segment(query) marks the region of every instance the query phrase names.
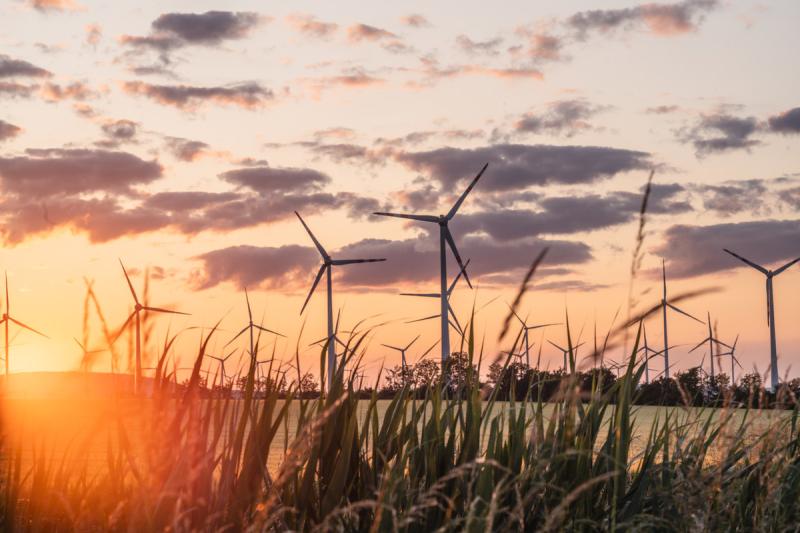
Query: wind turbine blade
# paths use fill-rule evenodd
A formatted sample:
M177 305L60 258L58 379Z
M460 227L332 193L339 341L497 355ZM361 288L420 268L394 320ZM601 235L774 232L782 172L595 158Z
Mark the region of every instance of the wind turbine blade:
M723 248L724 251L743 262L766 275L769 273L768 270L761 266L735 253L730 250Z
M386 261L385 257L380 259L354 259L336 260L332 260L331 264L338 266L353 264L366 263L381 262Z
M50 338L48 336L41 332L17 320L10 316L8 316L8 319L16 324L21 327L37 334L43 337L48 338Z
M125 330L128 325L134 317L138 311L134 310L119 329L117 333L114 337L111 342L112 344L116 342L116 341L121 335Z
M244 290L245 294L247 307L248 311L249 320L252 324L253 317L252 319L252 313L248 292L246 286Z
M306 299L301 309L300 314L302 314L307 305L317 286L327 265L323 264L318 271L318 272L310 290Z
M457 330L458 328L459 332L463 333L463 329L453 309L448 300L447 304L449 313L453 320L457 325Z
M285 338L286 336L282 334L264 327L259 325L254 325L254 327L264 332L270 333Z
M466 268L457 249L455 242L451 233L448 227L445 227L445 238L464 276L465 280L470 288L472 288L472 286L467 273L465 269Z
M434 344L423 353L418 359L418 361L422 359L426 356L439 344L439 340L437 340Z
M549 340L547 342L559 350L563 352L567 352L568 351L558 345Z
M554 325L561 325L561 323L549 323L547 324L543 324L530 326L526 326L526 329L530 330L543 328L546 327Z
M710 339L716 344L719 345L721 345L729 349L731 349L733 348L729 345L715 338Z
M324 259L328 259L329 256L321 244L314 235L309 228L297 211L294 212L307 232L321 255Z
M5 287L6 309L6 314L9 315L10 313L10 306L9 291L8 287L7 270L5 273Z
M85 347L84 346L77 338L73 337L73 339L83 351L88 353Z
M420 335L417 335L404 349L404 350L408 350L420 337Z
M466 268L472 259L468 259L460 270L458 274L452 282L447 291L448 297L452 293L458 281L462 275L466 275Z
M128 286L136 304L139 304L138 298L128 274L121 260L121 258L119 261L126 279Z
M705 323L701 320L682 310L671 304L671 303L667 302L667 306L674 310L675 311L684 315L698 322L699 323L703 324Z
M699 343L690 350L689 349L689 353L691 353L697 349L705 344L710 339L706 338Z
M189 313L166 309L162 308L152 307L147 306L149 307L143 307L142 309L146 311L155 312L167 313L172 314L176 314L180 315L189 316Z
M375 215L391 217L407 219L419 221L428 222L438 223L439 220L438 217L430 215L421 215L403 214L384 212L374 212L373 214Z
M777 275L781 273L799 261L800 261L800 257L797 258L784 265L778 269L773 272L773 276Z
M399 351L401 351L404 349L397 347L386 344L381 344L382 346Z
M455 215L463 202L469 193L474 187L487 168L489 163L486 163L481 169L480 171L472 181L467 188L458 199L446 216L448 220L452 219Z
M251 326L247 325L249 326L246 326L239 332L229 341L222 347L225 348L235 341L238 338Z
M449 325L459 333L459 335L464 335L465 333L461 327L452 321L448 320Z
M407 324L419 322L429 320L440 317L440 314L437 314L429 316L422 318L413 320L405 322Z
M401 296L423 297L433 298L437 298L441 296L439 293L400 293Z

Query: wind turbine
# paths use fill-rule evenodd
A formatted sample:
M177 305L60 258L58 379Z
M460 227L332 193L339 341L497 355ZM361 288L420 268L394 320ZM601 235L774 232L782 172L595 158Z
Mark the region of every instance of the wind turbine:
M642 323L643 339L643 345L638 351L643 353L643 355L645 362L645 372L646 384L649 384L649 359L655 356L661 355L663 352L663 350L655 350L649 346L647 338L646 329Z
M773 289L773 278L786 270L791 266L800 261L799 257L787 263L775 270L769 270L725 248L724 251L765 275L766 279L767 309L767 320L770 331L770 356L771 378L771 389L776 392L779 383L779 379L777 355L777 347L775 325L774 296Z
M407 371L406 351L419 339L420 335L417 335L409 344L404 347L398 347L386 344L382 344L382 346L401 352L401 359L403 372Z
M223 357L214 356L207 353L204 355L219 362L221 370L221 382L220 384L223 388L227 382L226 379L225 364L230 357L234 354L236 350L234 350Z
M141 339L140 315L141 311L185 315L190 314L177 311L143 305L140 302L127 272L121 260L119 261L135 304L134 310L129 316L120 328L118 333L111 343L118 339L131 321L135 319L135 335L136 333L135 345L136 349L135 356L134 393L138 395L139 386L142 378Z
M464 331L449 301L451 295L461 276L467 277L466 268L469 264L471 260L469 258L462 266L459 272L447 289L446 294L448 312L453 321L449 323L462 336L464 335ZM440 293L400 293L401 296L406 296L432 298L440 298ZM430 320L441 316L439 314L435 314L418 319L412 320L406 323L412 323Z
M285 337L285 335L269 329L254 323L251 307L247 290L245 287L245 294L248 313L248 324L234 336L225 346L226 347L232 343L245 332L249 330L249 336L250 348L249 353L251 358L255 357L254 350L254 328L264 332L273 334L281 337Z
M668 330L667 325L667 312L668 308L686 316L702 324L702 321L675 306L668 301L667 296L667 291L665 267L665 263L662 258L662 269L663 291L662 305L663 325L663 332L664 346L663 353L665 366L664 373L665 377L669 380L669 370L670 368L669 359Z
M77 338L73 337L73 339L81 349L82 353L81 364L81 368L84 372L88 372L90 369L89 361L90 361L92 355L104 352L106 349L101 349L89 350L84 344L80 342Z
M719 345L725 346L726 348L731 349L731 346L717 339L712 332L710 313L707 314L708 324L708 336L701 341L693 348L688 352L690 353L702 346L704 343L708 342L710 361L711 359L711 379L713 383L715 375L714 356L720 353L715 354L713 348L716 343L717 347L717 352L719 352Z
M9 325L11 321L21 328L26 329L48 339L46 335L27 325L12 317L10 311L10 302L8 285L7 272L5 275L5 285L6 309L1 318L0 323L4 323L5 335L5 370L6 380L8 383L9 375L9 364L10 360L9 345Z
M446 363L450 353L450 348L448 322L448 313L449 306L447 288L446 247L449 246L459 266L463 270L464 266L452 235L449 229L448 224L456 214L464 200L488 167L487 162L459 198L446 215L424 215L402 214L383 212L375 212L376 215L394 217L439 224L440 285L440 308L442 371L446 370ZM472 287L467 274L464 271L464 276L470 288Z
M735 386L735 369L734 364L740 366L738 367L743 368L739 361L735 356L735 352L738 341L739 336L737 335L733 344L731 347L730 351L718 354L719 357L725 356L731 356L731 386Z
M568 353L573 352L576 356L577 352L577 349L585 343L582 342L575 346L570 349L566 349L556 344L549 340L547 342L563 353L563 367L566 374L568 369L567 362L567 357Z
M329 255L311 231L297 211L294 212L307 232L322 257L323 262L319 269L306 299L301 309L300 314L302 314L315 290L323 274L326 273L327 281L327 330L328 352L328 370L327 379L328 391L330 391L333 383L333 379L336 369L335 337L333 328L332 271L332 266L343 266L353 264L379 262L385 261L385 259L341 259L335 260Z
M529 336L529 331L532 330L546 327L552 325L557 325L559 324L553 323L534 325L531 326L527 324L527 316L525 321L522 319L510 305L509 307L513 314L521 324L523 331L523 338L526 362L526 366L530 367L530 360L529 353L530 349Z

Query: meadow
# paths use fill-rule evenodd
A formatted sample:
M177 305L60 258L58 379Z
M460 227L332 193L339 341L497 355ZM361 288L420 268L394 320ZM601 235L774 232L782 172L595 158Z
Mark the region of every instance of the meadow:
M389 400L358 398L357 343L334 376L332 389L312 399L297 393L297 380L279 393L278 375L268 371L265 389L256 398L257 362L251 359L242 398L204 398L200 377L206 342L199 349L189 382L176 393L170 374L159 365L152 397L105 402L95 418L76 405L29 404L28 429L15 432L9 403L4 410L0 513L5 530L36 531L266 531L485 531L503 529L514 531L678 531L791 530L800 519L800 440L797 405L785 397L786 410L759 411L747 408L636 407L643 370L634 356L619 378L607 387L600 372L587 394L576 382L577 372L563 375L554 398L498 401L498 388L482 387L474 375L482 354L475 349L472 326L468 327L466 379L457 385L439 380L426 386L423 395L404 386ZM52 437L63 429L75 430L74 439ZM37 420L52 432L35 438Z

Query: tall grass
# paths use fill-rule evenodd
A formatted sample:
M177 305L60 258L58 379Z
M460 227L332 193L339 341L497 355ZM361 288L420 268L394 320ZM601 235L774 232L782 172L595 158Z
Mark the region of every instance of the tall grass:
M14 434L5 433L0 458L0 522L6 531L236 531L240 530L357 531L579 531L632 530L777 531L795 528L800 519L800 437L797 408L758 430L754 425L755 411L732 417L732 411L666 411L651 427L643 443L634 443L637 413L634 400L643 369L632 356L623 376L608 388L599 373L588 396L579 392L574 371L563 377L556 400L548 406L539 398L499 403L494 392L482 391L469 376L455 392L439 382L429 387L423 399L403 388L380 414L376 395L358 405L355 371L366 335L354 337L330 389L318 398L302 398L293 385L284 401L275 389L255 399L256 357L252 358L242 399L199 397L201 357L214 331L200 345L188 386L178 400L171 396L172 377L165 363L167 346L159 359L153 399L136 401L138 427L122 409L109 409L113 434L88 432L58 455L39 445L19 443ZM107 438L105 460L95 465L85 458L93 439ZM465 341L471 364L479 359L471 323ZM286 438L278 468L269 468L279 434Z

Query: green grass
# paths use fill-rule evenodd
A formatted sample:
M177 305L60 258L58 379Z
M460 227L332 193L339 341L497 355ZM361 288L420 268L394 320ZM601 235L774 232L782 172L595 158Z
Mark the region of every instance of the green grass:
M292 386L286 402L270 389L262 400L254 399L255 363L250 366L243 399L202 399L199 386L203 345L198 352L189 386L177 402L166 393L169 377L161 364L157 373L158 391L139 415L145 426L134 436L124 413L114 415L115 434L107 437L105 460L98 465L85 459L91 440L102 436L90 432L56 456L46 443L16 442L14 434L4 434L0 478L0 518L3 530L38 531L236 531L240 530L365 531L601 531L616 530L677 531L792 531L800 521L800 438L797 408L754 430L753 411L737 417L724 408L715 417L701 411L667 412L651 425L644 444L633 447L636 419L635 397L643 369L632 359L623 376L609 387L595 381L588 396L577 386L575 374L564 376L553 407L536 398L510 402L498 410L494 394L475 385L470 364L464 382L455 392L436 382L422 398L403 388L379 413L377 394L360 407L350 369L360 362L350 354L335 376L333 388L319 398L301 398ZM287 442L279 469L267 468L278 434ZM483 354L476 352L471 325L465 349L476 366ZM351 353L361 353L364 336L352 339ZM290 423L290 408L299 419ZM32 458L23 462L23 450Z

